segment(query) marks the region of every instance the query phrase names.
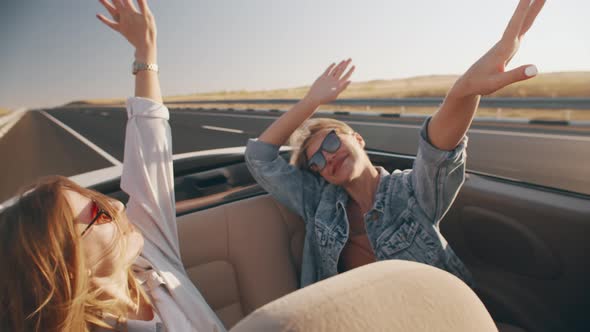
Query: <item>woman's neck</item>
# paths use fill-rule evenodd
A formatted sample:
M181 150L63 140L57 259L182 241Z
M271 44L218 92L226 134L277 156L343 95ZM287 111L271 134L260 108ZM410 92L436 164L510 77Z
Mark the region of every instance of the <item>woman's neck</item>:
M120 303L123 303L131 311L137 311L137 304L130 298L129 291L128 275L127 271L122 271L119 273L103 277L97 276L92 276L90 279L91 284L98 289L101 289L101 299L113 299Z
M372 207L374 203L374 200L380 179L380 173L372 164L361 173L361 175L349 183L343 186L352 200L359 206L363 214L369 211Z

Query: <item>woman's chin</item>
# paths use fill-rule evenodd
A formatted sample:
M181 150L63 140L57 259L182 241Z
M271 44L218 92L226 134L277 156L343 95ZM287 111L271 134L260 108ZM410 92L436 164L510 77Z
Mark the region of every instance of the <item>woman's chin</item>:
M352 168L347 165L344 162L336 171L333 176L330 182L333 184L338 185L344 185L352 180Z
M131 232L127 234L127 250L129 254L128 256L132 262L141 254L144 244L144 239L141 233L134 229Z

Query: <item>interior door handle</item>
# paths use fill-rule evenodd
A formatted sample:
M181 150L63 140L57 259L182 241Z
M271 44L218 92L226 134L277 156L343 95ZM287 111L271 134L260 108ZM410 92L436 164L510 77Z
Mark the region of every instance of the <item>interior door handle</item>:
M225 184L227 184L228 180L227 176L223 172L217 171L210 172L206 172L198 174L191 176L192 181L194 186L198 188L207 188Z

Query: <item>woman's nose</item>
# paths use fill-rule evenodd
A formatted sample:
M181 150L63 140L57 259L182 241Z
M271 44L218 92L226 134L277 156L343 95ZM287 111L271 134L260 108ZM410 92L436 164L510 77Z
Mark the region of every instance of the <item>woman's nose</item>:
M328 162L334 158L335 154L335 152L330 152L323 150L322 151L323 155L327 162Z

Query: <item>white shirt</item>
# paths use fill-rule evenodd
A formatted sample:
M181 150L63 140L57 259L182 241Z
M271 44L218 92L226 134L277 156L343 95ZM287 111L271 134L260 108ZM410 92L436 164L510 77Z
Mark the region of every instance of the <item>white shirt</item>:
M172 155L171 132L168 122L169 112L166 106L146 98L132 97L127 100L128 120L126 130L124 160L121 187L130 197L127 207L127 217L143 234L145 241L143 251L134 265L134 270L151 299L156 310L155 325L160 318L168 331L225 331L224 326L188 277L184 269L180 254L176 220ZM128 325L129 331L138 331L135 326L145 331L144 327L134 324L140 322L129 321Z

